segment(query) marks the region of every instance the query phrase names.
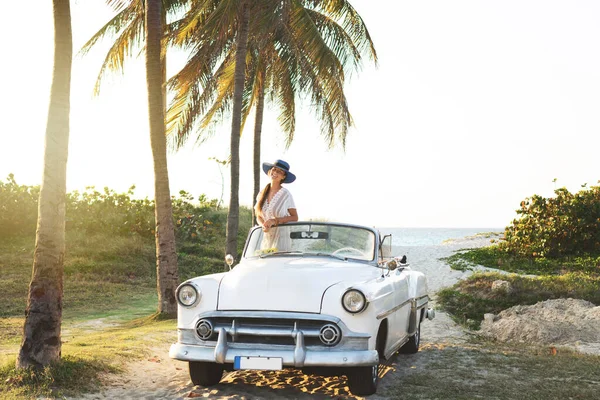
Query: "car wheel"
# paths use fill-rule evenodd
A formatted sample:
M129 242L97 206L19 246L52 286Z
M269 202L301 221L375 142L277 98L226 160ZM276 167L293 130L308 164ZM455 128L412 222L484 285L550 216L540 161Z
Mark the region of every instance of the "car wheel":
M413 354L418 352L420 343L420 319L421 318L417 317L418 318L416 331L414 335L410 337L408 341L400 350L401 353L406 354Z
M349 388L352 394L362 396L374 394L376 392L378 381L378 365L374 365L372 366L356 367L350 368L347 374Z
M198 385L207 387L215 385L219 383L222 377L224 369L223 365L215 363L207 362L189 362L189 371L191 380L194 385Z
M347 375L349 388L352 394L361 396L374 394L376 392L379 378L378 375L378 370L379 364L371 366L349 368ZM382 360L385 343L385 330L380 328L377 336L376 347L379 354L380 360Z

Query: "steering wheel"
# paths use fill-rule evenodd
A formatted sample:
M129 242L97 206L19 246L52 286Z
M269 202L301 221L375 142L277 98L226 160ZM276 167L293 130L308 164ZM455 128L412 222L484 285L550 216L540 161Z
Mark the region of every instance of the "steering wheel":
M344 247L339 249L338 249L331 253L332 255L336 255L339 253L345 252L354 253L363 258L367 256L361 251L355 248L349 247Z

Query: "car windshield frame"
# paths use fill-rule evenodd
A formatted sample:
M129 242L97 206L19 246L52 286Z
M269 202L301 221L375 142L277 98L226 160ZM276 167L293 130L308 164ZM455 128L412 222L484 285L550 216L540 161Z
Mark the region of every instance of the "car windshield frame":
M300 221L280 225L277 229L284 229L285 237L290 236L285 248L265 247L263 242L264 234L260 225L250 229L242 255L242 259L252 259L278 257L307 257L311 256L320 257L327 257L345 261L349 260L359 262L376 264L379 257L380 235L376 229L358 225L326 222Z

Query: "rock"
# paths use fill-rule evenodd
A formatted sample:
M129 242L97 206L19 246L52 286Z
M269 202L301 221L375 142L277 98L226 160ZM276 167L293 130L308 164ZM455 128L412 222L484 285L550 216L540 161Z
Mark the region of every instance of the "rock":
M492 285L491 289L493 293L501 293L508 294L512 293L513 289L511 283L507 281L501 280L497 280L492 283Z
M487 323L493 323L495 319L495 315L492 313L488 313L484 314L484 322Z

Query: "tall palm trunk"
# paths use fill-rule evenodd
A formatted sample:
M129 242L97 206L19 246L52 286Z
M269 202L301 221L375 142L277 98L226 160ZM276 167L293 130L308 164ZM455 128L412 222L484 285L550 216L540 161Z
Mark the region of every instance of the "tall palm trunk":
M264 108L264 92L265 94L264 81L265 74L264 67L259 72L258 82L259 80L259 93L257 101L254 132L253 155L253 163L254 185L252 206L252 223L257 225L257 222L254 207L256 203L256 199L260 190L261 162L261 139Z
M177 312L177 303L175 297L175 292L178 282L177 259L175 244L174 228L172 218L172 208L169 185L165 129L162 64L161 59L161 43L162 33L161 0L147 0L145 5L146 49L146 64L150 138L154 164L155 182L155 213L156 227L155 232L157 267L158 312L170 316L175 316Z
M242 96L244 87L246 63L247 43L249 28L249 12L247 0L243 0L241 6L241 12L240 27L236 43L236 58L233 101L232 118L231 143L231 186L229 208L227 223L226 242L226 254L231 254L237 259L237 239L239 223L239 148L241 129Z
M54 68L46 130L43 176L39 200L37 226L32 277L30 284L22 341L16 364L17 368L34 367L39 368L59 360L61 356L61 335L64 257L65 253L65 222L66 170L68 154L71 74L72 58L72 38L70 5L69 0L53 0L53 10L55 35Z

